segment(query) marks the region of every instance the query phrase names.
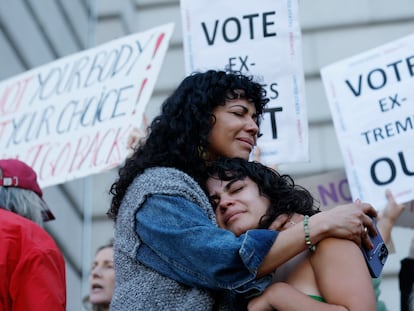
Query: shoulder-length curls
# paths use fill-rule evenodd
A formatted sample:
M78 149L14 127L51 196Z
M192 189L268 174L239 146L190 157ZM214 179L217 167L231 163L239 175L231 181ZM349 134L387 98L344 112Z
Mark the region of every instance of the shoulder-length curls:
M137 175L141 174L147 168L160 166L167 167L173 167L184 171L200 183L206 172L206 164L201 156L203 152L208 149L208 136L214 123L214 118L212 114L214 108L224 104L229 95L235 94L233 90L243 90L246 98L254 103L259 120L268 101L262 86L251 78L238 73L230 73L222 71L209 70L203 73L196 73L186 77L172 94L165 101L162 106L161 113L153 120L148 129L148 134L131 156L120 169L118 179L112 186L110 192L113 196L108 214L112 219L116 220L120 205L128 187Z

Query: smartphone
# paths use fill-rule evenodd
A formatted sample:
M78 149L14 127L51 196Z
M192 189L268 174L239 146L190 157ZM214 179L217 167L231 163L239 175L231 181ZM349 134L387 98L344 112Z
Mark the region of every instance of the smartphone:
M384 265L388 257L388 249L384 242L376 225L376 221L374 223L377 234L375 237L370 235L371 240L374 245L373 249L369 250L363 247L361 247L364 256L370 272L372 278L378 278L382 271Z

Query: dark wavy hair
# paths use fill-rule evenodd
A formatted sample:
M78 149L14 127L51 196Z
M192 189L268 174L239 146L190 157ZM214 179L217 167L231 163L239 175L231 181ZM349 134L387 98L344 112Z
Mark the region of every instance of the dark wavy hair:
M122 201L127 190L132 181L147 168L160 166L176 168L188 174L201 184L206 172L206 164L202 157L203 152L209 148L208 136L214 123L213 109L220 105L224 105L226 100L234 98L238 95L233 90L244 90L244 98L254 103L258 117L258 126L268 99L262 86L251 78L236 72L230 73L222 71L209 70L203 73L195 73L185 78L171 95L166 99L162 105L161 113L154 119L148 129L148 134L132 155L119 170L119 176L116 182L112 184L110 192L113 196L108 216L115 220Z
M280 175L277 171L258 162L252 161L252 162L239 158L227 159L229 158L221 158L211 163L208 169L208 176L214 178L225 181L242 180L247 177L257 184L260 194L266 197L270 200L270 205L267 210L265 215L260 219L259 228L267 229L277 217L283 214L292 215L296 213L304 215L312 215L320 211L314 204L316 202L310 192L304 188L296 184L290 175Z

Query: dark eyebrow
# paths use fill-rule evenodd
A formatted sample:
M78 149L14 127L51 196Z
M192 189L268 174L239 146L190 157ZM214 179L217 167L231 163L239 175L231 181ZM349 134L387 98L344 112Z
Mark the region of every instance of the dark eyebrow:
M229 108L240 108L244 110L244 111L248 111L248 107L245 106L245 105L238 103L237 104L233 104L229 105Z
M225 186L225 190L229 190L234 183L240 180L238 179L234 179L232 180Z
M240 179L235 179L231 180L224 188L227 192L233 184L239 180ZM211 200L216 199L219 197L215 194L211 195L208 195L208 198Z
M112 263L115 261L111 260L104 260L103 263L105 264Z

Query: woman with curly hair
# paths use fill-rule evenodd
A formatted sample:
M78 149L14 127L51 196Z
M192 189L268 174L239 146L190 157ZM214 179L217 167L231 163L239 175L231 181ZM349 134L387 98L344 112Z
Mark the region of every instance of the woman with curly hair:
M350 310L376 310L376 301L369 271L362 253L357 244L345 239L328 238L321 241L310 251L304 251L279 267L274 274L275 283L267 288L263 294L251 300L248 305L249 310L312 310L319 311ZM288 175L281 175L276 171L257 162L251 162L238 158L217 160L209 168L209 177L206 183L207 190L216 216L219 227L232 231L237 237L251 229L267 229L272 222L280 215L285 214L292 217L295 213L303 215L307 218L319 211L314 206L313 196L307 190L295 184L292 178ZM299 225L292 221L288 221L286 228ZM246 303L244 299L238 299L239 304ZM306 230L306 221L304 225Z
M218 157L240 157L248 160L259 135L259 124L268 100L261 85L241 74L210 70L203 73L195 73L185 78L171 96L163 103L161 112L150 124L147 135L120 169L118 178L111 188L112 202L108 213L115 221L114 253L115 269L115 289L110 310L230 310L232 307L223 295L226 289L247 293L261 292L269 283L267 275L281 264L305 249L303 228L294 227L282 232L271 230L252 230L236 238L231 232L217 227L215 215L203 187L209 164ZM351 204L346 208L340 207L312 216L310 222L312 244L332 236L372 244L363 229L366 225L371 231L375 230L368 214L377 214L370 204ZM287 217L279 217L276 222L284 222Z

